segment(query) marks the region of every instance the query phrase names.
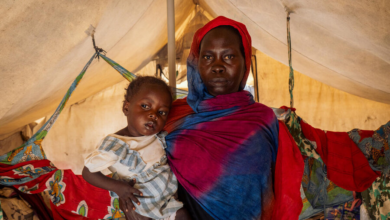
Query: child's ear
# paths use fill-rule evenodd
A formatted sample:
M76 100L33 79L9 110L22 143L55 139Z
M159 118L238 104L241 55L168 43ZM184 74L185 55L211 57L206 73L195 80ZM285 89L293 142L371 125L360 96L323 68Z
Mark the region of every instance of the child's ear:
M126 115L127 116L129 112L129 107L130 103L128 101L124 101L122 110L125 116Z

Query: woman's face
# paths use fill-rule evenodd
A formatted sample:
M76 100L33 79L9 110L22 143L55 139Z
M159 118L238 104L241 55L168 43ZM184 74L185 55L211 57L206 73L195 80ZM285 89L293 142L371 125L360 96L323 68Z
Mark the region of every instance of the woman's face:
M233 93L238 91L245 72L245 59L240 50L241 40L239 35L235 31L225 27L218 27L213 29L206 34L202 40L200 47L198 67L201 78L209 93L214 96Z

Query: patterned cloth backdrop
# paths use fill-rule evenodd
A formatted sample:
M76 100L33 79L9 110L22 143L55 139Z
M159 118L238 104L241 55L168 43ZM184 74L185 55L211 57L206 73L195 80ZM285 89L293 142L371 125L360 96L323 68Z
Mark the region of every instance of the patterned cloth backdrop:
M390 138L390 121L375 131L363 131L356 129L349 132L350 137L359 147L369 161L373 170L381 171L381 174L367 190L363 192L363 199L371 219L376 220L390 219L390 152L389 148Z
M3 212L1 206L1 201L0 203L0 220L3 220Z
M286 124L296 143L305 159L305 163L304 174L302 180L302 199L304 205L299 219L304 219L324 211L324 207L336 207L343 204L346 206L352 202L353 198L352 192L341 188L327 178L327 169L319 154L316 151L316 142L307 139L302 131L301 123L304 121L292 111L291 114L287 114L286 119ZM362 193L364 205L366 206L371 219L381 220L390 218L390 204L389 200L390 184L390 153L389 149L390 135L390 121L374 131L370 131L355 129L347 133L350 138L359 148L363 152L371 167L374 171L381 172L380 176L375 180L369 188ZM349 216L354 215L353 212L347 210Z

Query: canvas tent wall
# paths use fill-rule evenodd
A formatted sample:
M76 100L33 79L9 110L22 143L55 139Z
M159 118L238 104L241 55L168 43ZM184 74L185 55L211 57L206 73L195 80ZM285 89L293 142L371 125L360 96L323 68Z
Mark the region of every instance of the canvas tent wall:
M273 107L289 104L287 84L288 77L285 20L284 4L296 11L291 17L291 30L293 46L293 65L296 70L295 102L298 114L314 126L322 129L347 131L357 127L363 129L374 129L390 119L390 81L389 76L390 32L388 26L390 20L389 3L342 1L313 2L300 0L282 2L273 0L243 1L212 0L198 2L210 17L223 15L240 21L247 25L257 52L260 101ZM153 75L155 71L154 55L167 43L166 22L166 2L162 0L150 1L65 1L61 2L31 1L16 2L6 1L1 9L4 16L0 21L2 33L0 41L4 46L0 55L1 80L0 93L0 140L9 148L13 148L5 139L16 132L26 129L25 125L52 113L70 84L93 53L91 38L83 32L91 25L95 26L97 44L108 52L108 56L132 72ZM125 83L120 75L104 62L95 60L62 114L43 144L47 156L60 168L71 168L79 174L83 156L95 146L99 139L125 125L120 110ZM195 9L194 1L176 0L176 35L181 36L186 28ZM3 144L0 148L3 154L6 149Z

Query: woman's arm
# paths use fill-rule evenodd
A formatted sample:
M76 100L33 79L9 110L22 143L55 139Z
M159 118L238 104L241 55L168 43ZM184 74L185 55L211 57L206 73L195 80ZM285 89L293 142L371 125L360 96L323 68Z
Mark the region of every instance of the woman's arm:
M134 194L136 194L142 196L142 192L134 188L133 186L135 183L135 178L132 185L128 183L113 179L108 177L104 175L100 172L91 173L87 167L84 167L82 174L83 178L90 184L103 189L115 192L119 197L125 204L126 210L125 209L126 213L129 209L131 209L135 210L137 208L133 205L132 201L139 205L140 205L140 201L136 198Z

